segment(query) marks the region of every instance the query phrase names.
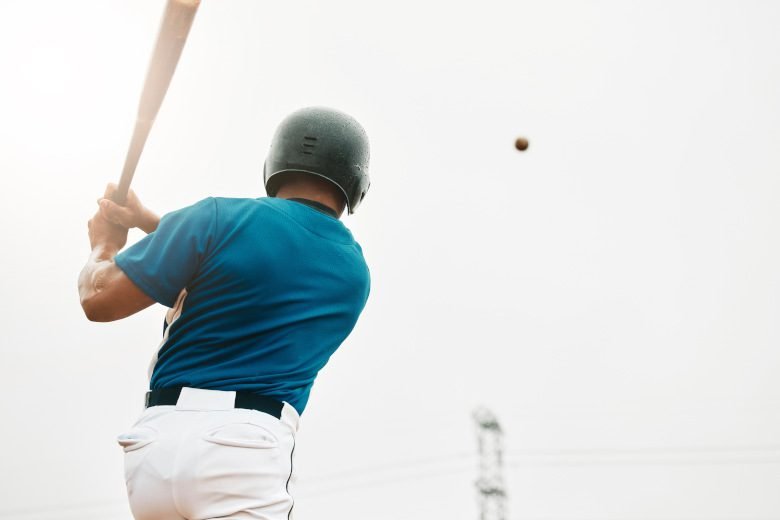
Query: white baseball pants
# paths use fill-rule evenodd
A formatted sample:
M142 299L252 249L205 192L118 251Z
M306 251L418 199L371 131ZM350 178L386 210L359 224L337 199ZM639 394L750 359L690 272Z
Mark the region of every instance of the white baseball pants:
M175 406L156 406L147 408L130 431L117 438L125 453L125 475L130 506L136 520L289 520L294 502L288 490L292 472L292 458L299 417L294 408L285 402L281 419L259 411L233 408L234 392L227 392L184 388Z

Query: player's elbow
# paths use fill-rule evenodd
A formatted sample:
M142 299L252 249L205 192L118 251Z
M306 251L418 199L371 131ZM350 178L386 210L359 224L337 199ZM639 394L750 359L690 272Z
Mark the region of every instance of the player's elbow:
M121 281L105 291L87 291L80 298L81 307L87 319L94 322L110 322L120 320L136 313L154 303L152 299L133 286L122 287Z
M116 311L117 304L116 299L110 296L113 279L110 275L110 269L106 268L105 264L94 266L91 270L89 264L80 275L78 284L81 307L88 320L95 322L104 322L113 321L119 318Z
M109 322L118 320L128 317L153 304L154 300L142 291L113 264L106 269L88 272L80 277L79 284L80 304L87 319L94 322Z
M87 319L93 322L108 322L120 319L125 316L121 312L121 306L117 299L112 297L104 292L91 291L85 291L81 294L80 301L82 309Z
M89 321L96 322L108 322L116 320L116 317L112 317L105 305L101 305L100 302L94 301L94 298L82 298L81 303L82 310Z

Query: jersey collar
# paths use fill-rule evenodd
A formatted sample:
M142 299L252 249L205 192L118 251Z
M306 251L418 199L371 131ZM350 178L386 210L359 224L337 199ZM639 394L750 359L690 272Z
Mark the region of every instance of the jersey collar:
M338 219L338 215L336 211L329 207L323 204L316 201L311 200L302 198L291 198L286 200L288 200L297 202L308 206L314 209L329 215L337 219Z

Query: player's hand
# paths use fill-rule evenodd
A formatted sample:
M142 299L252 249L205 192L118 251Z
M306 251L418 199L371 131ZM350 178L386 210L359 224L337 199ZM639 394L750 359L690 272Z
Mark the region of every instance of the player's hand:
M102 216L100 209L88 222L88 231L91 247L94 251L98 247L102 247L111 251L116 252L122 249L126 243L128 230L126 227L112 223Z
M156 214L144 206L133 190L129 190L126 200L125 205L120 205L111 200L117 186L112 183L107 186L104 196L98 200L99 212L106 220L112 223L128 229L136 227L141 229L147 233L151 233L156 229L160 219Z

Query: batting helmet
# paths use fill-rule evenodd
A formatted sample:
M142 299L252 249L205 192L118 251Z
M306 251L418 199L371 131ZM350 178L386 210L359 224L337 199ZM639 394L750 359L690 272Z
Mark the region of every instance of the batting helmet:
M367 134L360 124L348 115L333 109L321 107L309 107L297 111L286 117L277 127L264 167L264 181L268 196L275 196L286 173L308 173L331 181L344 193L350 214L354 212L364 197L370 185L368 170L369 164L369 146Z

